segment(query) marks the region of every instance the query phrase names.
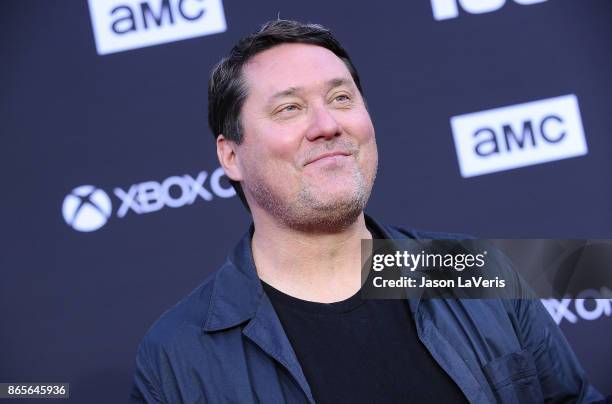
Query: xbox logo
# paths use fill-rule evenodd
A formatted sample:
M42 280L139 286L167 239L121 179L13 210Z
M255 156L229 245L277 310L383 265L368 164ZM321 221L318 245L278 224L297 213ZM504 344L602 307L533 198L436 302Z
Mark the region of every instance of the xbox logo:
M230 198L234 196L235 192L231 185L227 185L221 178L226 178L222 167L218 167L210 173L206 171L200 171L195 177L189 174L179 175L173 175L161 181L155 180L144 181L124 187L113 187L114 195L118 198L116 208L116 218L121 219L130 213L138 215L156 212L164 208L178 208L191 205L200 200L211 202L215 197L222 198ZM67 224L75 230L82 232L90 232L100 229L110 218L113 212L110 196L103 190L91 185L83 185L73 189L63 200L62 211L63 217Z
M62 212L64 219L69 226L78 231L85 232L95 231L104 225L107 221L111 214L112 207L111 202L106 192L91 185L84 185L73 189L71 193L64 198L62 208Z

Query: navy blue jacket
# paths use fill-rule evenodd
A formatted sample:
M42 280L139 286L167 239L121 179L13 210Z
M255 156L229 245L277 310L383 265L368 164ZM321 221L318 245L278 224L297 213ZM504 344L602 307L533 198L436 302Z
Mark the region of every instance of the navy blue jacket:
M132 402L167 403L314 403L310 387L272 305L263 290L253 262L249 231L237 245L223 266L215 272L199 287L160 318L147 333L138 350L132 395ZM589 402L600 400L601 396L590 384L562 334L538 300L520 300L418 299L407 299L420 339L435 359L461 389L467 399L473 403ZM367 217L369 227L373 226L388 239L457 238L449 234L419 232L384 226Z

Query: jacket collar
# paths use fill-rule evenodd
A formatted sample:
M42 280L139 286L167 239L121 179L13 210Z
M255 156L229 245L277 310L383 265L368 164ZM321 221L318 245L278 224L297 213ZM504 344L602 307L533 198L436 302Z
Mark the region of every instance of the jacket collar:
M213 290L204 325L205 331L215 331L232 327L251 319L255 316L260 305L264 292L255 267L251 247L251 241L255 226L251 224L250 228L237 244L228 256L224 265L219 269L214 280Z
M249 231L244 235L227 258L225 263L216 274L210 303L204 324L204 330L211 332L233 327L252 319L257 313L262 303L264 292L255 267L251 247L251 241L255 226L251 225ZM374 229L386 239L396 239L417 238L413 231L405 231L384 225L365 214L366 223L369 229ZM414 314L419 306L419 298L409 300L410 309Z

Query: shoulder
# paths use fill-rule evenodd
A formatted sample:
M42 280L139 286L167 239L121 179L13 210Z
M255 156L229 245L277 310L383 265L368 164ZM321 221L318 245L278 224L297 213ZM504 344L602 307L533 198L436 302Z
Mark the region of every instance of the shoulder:
M365 217L366 225L378 233L384 238L393 239L447 239L451 240L472 239L475 237L465 234L456 232L432 231L394 225L389 225L378 220L366 214Z
M204 393L199 387L202 380L212 380L218 375L211 365L211 359L220 351L214 342L214 335L205 331L205 326L215 291L214 289L224 265L206 278L198 287L159 317L146 333L137 349L132 396L134 402L176 402L184 400L191 402L200 402Z
M150 358L158 357L161 351L169 351L174 346L186 344L187 340L201 335L210 305L216 278L221 269L217 269L212 273L194 290L161 315L150 327L141 341L138 354Z
M452 240L474 239L475 237L465 233L441 231L432 231L400 226L380 224L392 238L396 238L425 239L425 240L430 239L435 240L439 239Z
M474 236L466 233L443 231L435 231L379 224L392 239L406 239L425 242L441 240L445 242L440 245L436 244L435 251L456 253L458 245L465 252L478 253L486 250L487 258L486 275L493 280L497 276L505 281L508 286L503 292L491 295L489 299L473 299L472 303L468 300L467 304L476 308L481 307L511 313L517 309L513 298L524 297L523 285L507 256L499 249L484 239L478 239Z
M417 229L409 229L402 227L394 226L390 226L396 231L416 239L440 239L455 240L470 239L474 239L474 236L462 233L453 232L433 231Z

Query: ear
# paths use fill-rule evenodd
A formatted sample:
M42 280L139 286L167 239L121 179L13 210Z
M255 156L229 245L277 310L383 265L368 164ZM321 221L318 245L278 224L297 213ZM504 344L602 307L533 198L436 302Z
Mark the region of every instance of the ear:
M241 168L238 162L236 151L237 146L235 142L225 138L221 133L217 138L216 142L218 159L226 174L231 180L238 181L242 181L242 175Z

